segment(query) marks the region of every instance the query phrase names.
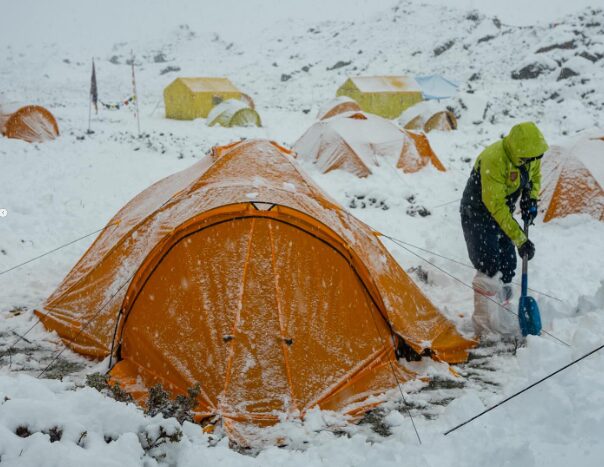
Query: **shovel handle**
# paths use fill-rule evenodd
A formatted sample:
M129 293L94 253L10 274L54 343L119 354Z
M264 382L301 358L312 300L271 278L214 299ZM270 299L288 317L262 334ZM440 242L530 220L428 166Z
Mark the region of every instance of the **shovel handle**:
M528 293L528 254L524 254L522 258L522 271L521 292L521 296L526 297ZM524 225L524 232L528 240L529 228L529 222L525 220Z

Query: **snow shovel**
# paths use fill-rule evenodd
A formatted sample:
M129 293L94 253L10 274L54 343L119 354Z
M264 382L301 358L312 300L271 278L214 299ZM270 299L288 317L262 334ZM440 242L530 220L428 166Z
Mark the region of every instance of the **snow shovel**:
M523 336L532 335L539 335L542 328L541 319L538 305L535 299L528 295L528 256L525 254L522 259L522 269L521 296L519 302L519 309L518 311L519 323L521 330ZM526 220L524 223L524 231L528 239L529 224Z

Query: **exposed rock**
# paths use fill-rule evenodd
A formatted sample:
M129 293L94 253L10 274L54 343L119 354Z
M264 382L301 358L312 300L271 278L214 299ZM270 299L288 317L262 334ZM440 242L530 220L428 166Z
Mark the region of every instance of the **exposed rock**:
M176 72L181 70L181 68L177 66L169 66L161 70L160 75L163 75L172 72Z
M281 79L282 82L285 82L291 79L292 77L292 75L290 74L284 74L286 73L282 74L280 79Z
M578 56L590 61L593 63L597 62L598 60L602 58L602 57L598 55L594 55L586 51L583 51L579 53Z
M497 36L491 35L487 35L478 39L477 43L487 42L495 38Z
M553 67L545 63L541 62L535 62L527 65L517 70L512 71L511 75L512 79L518 80L533 79L549 71L553 71Z
M166 56L163 52L160 52L153 57L153 61L156 63L163 63L167 61L167 57Z
M455 40L450 40L435 48L433 52L434 52L434 56L438 56L450 49L455 44Z
M576 48L576 44L574 40L570 40L562 43L549 45L541 48L536 51L536 53L543 53L548 52L555 49L561 49L565 50L572 49Z
M351 61L339 61L331 67L326 68L327 71L329 71L344 67L349 65L353 62Z
M109 59L109 61L110 63L115 64L120 64L119 57L120 56L114 55Z
M564 67L560 72L559 77L558 75L557 81L564 80L562 79L567 79L574 76L579 76L579 73L572 69L568 67Z

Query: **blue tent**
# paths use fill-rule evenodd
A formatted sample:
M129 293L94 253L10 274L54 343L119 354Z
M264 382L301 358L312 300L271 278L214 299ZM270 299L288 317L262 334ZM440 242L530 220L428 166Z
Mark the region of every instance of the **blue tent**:
M427 75L421 76L414 77L419 85L426 100L437 99L444 99L452 97L457 94L459 83L445 78L440 75Z

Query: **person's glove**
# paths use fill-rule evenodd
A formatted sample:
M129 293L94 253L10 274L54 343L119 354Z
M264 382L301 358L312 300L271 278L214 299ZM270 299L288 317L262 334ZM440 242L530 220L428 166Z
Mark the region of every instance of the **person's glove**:
M529 239L527 239L522 245L518 247L518 252L519 254L523 259L526 254L528 260L530 260L534 257L535 251L535 247L533 242Z
M527 196L525 197L523 196L520 201L521 215L523 221L528 223L529 225L532 224L538 213L538 204L536 199L533 199Z

